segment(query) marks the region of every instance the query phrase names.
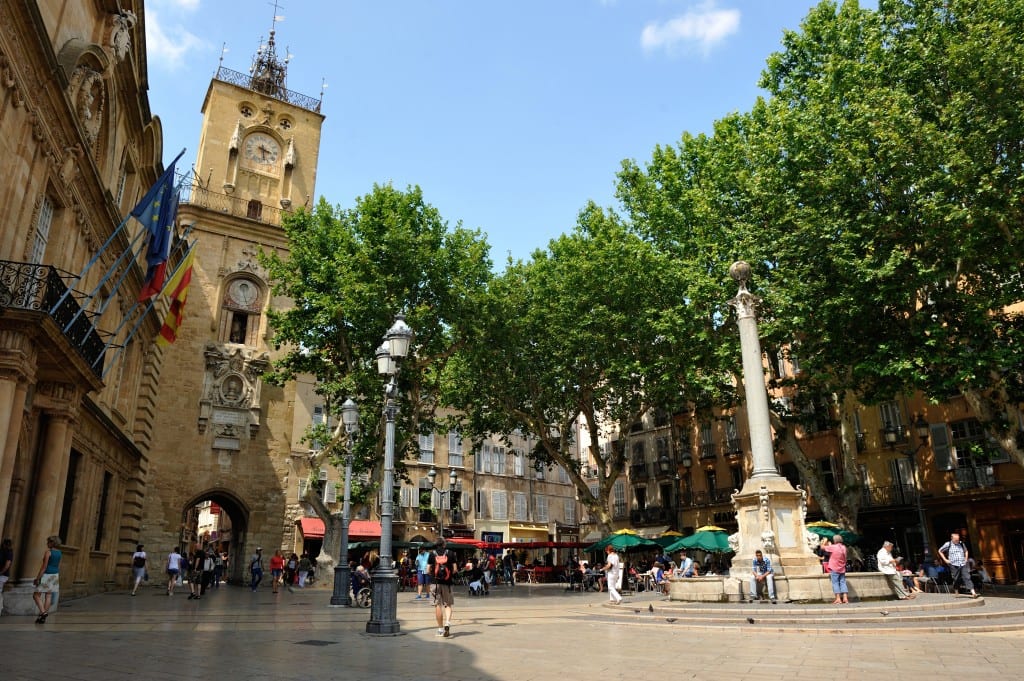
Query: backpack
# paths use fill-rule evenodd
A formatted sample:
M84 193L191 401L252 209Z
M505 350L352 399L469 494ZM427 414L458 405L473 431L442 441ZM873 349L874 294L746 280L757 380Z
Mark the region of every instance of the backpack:
M451 580L452 576L451 568L448 564L448 558L447 553L443 554L435 554L435 570L434 574L435 578L438 582L447 582Z
M145 567L146 560L145 556L141 555L136 555L133 560L133 567L140 568Z

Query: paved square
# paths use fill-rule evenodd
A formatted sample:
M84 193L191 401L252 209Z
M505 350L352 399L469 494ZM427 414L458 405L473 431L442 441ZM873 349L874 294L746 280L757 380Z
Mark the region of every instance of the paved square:
M41 626L30 617L0 617L0 676L6 681L217 679L271 680L348 679L543 680L678 679L838 679L887 677L907 680L945 678L1012 678L1024 671L1024 635L1020 630L958 633L882 630L863 625L843 634L845 618L873 617L891 627L894 623L880 614L880 604L861 604L846 610L817 607L817 625L790 632L780 631L760 616L807 612L802 606L723 606L707 617L708 625L695 624L684 615L691 607L667 603L654 595L630 595L619 609L607 606L605 594L567 592L552 584L493 589L488 597L470 597L459 589L451 639L437 638L432 605L407 593L398 594L402 636L378 639L364 633L369 610L328 607L330 592L317 589L251 593L247 588L223 587L194 602L181 593L168 598L160 588L141 589L137 598L120 592L66 602ZM946 596L934 595L919 607L941 607ZM1000 599L1011 608L1024 607L1020 599ZM923 610L921 621L936 617ZM985 612L977 611L976 618L985 623Z

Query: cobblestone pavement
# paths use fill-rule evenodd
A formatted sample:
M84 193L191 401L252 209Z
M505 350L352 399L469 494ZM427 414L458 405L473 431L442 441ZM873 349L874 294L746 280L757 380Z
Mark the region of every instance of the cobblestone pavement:
M194 602L182 592L168 598L160 588L142 589L136 598L120 592L66 602L41 626L30 617L0 617L0 678L27 679L42 681L204 679L259 681L333 679L558 680L661 679L805 679L898 678L902 681L942 678L1012 678L1024 671L1024 635L1021 631L949 634L894 631L883 634L817 632L781 633L751 624L746 628L675 626L660 611L663 604L656 596L627 596L622 617L606 601L606 594L567 592L552 584L494 588L488 597L470 597L458 590L451 639L437 637L431 604L408 593L399 594L400 637L374 637L364 634L369 610L328 607L330 592L319 590L250 593L246 588L223 587ZM766 606L790 609L797 615L800 605Z

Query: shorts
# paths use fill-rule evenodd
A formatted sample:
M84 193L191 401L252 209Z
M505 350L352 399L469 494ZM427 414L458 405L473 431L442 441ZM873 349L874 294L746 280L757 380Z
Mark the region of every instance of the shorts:
M271 570L273 578L278 578L282 576L283 571L280 569L273 569Z
M144 579L146 572L146 567L133 567L132 570L133 577L136 579Z
M54 573L52 574L48 573L43 575L38 584L33 591L36 593L57 593L59 590L59 574Z
M435 605L451 607L454 603L454 597L451 584L435 584L434 593Z
M420 585L427 585L430 583L428 574L424 572L417 572L417 583Z
M179 569L167 569L166 571L169 576L172 577L177 577L179 573Z

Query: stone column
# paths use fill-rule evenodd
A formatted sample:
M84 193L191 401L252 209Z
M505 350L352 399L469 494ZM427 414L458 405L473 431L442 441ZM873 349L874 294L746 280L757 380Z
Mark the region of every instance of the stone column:
M795 588L789 577L821 575L819 560L808 546L805 535L806 492L792 487L788 480L779 474L775 461L764 370L755 314L760 299L747 290L746 284L750 276L750 266L744 262L736 262L730 269L730 275L739 283L739 293L729 302L737 312L742 355L748 424L750 436L753 473L745 482L741 491L733 496L739 530L735 538L738 542L730 575L734 575L741 583L729 585L729 589L740 588L746 595L754 552L759 549L772 560L779 598L805 598L800 587Z
M5 527L7 509L17 453L20 433L23 420L27 386L26 382L11 376L0 377L0 448L0 509L0 531Z

